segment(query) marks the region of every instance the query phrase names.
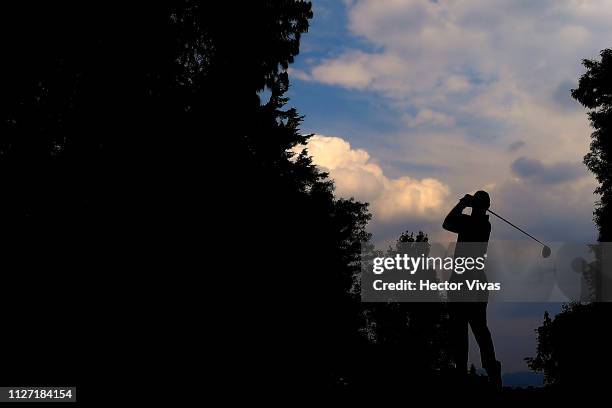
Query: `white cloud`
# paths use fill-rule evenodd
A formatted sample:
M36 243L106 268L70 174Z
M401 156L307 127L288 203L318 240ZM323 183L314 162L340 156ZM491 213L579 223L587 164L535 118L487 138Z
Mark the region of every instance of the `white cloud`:
M308 72L290 67L289 67L287 71L288 73L291 77L293 80L293 78L301 80L308 81L312 80L312 77Z
M312 77L316 80L323 83L334 85L340 85L349 88L363 89L370 85L375 74L370 71L367 66L368 55L362 54L354 54L352 55L346 55L334 60L330 60L316 67L312 71Z
M312 79L326 84L344 86L342 87L357 89L365 89L372 86L376 89L391 89L392 84L396 82L396 78L406 73L405 67L401 58L391 53L377 54L370 54L359 51L344 54L337 58L326 60L312 69Z
M443 113L434 111L430 109L423 109L418 112L415 116L408 114L403 115L402 118L406 124L410 127L417 127L423 125L432 125L437 126L448 127L453 126L455 122L454 118L450 116Z
M467 91L471 88L469 79L467 77L460 75L450 75L446 80L446 89L450 92L463 92Z
M341 138L319 135L315 135L309 139L307 148L315 164L329 173L336 186L336 195L347 198L354 197L359 200L370 202L375 222L385 222L404 217L413 220L439 220L445 208L445 203L450 191L448 187L438 180L431 178L417 179L406 176L395 178L387 177L379 165L372 161L368 152L362 149L353 149L348 142Z

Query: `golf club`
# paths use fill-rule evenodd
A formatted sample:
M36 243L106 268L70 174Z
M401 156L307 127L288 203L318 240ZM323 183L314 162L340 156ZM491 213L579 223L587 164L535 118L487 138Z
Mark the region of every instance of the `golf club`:
M487 210L487 211L518 230L531 238L540 244L543 245L542 253L541 253L543 258L548 258L551 254L551 248L533 236L504 218L496 213L490 209Z

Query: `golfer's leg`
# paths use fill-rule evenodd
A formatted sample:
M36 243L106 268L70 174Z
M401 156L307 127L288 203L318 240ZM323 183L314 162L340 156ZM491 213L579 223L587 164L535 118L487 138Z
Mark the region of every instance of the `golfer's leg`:
M494 347L490 331L487 325L487 302L478 302L470 305L469 322L480 350L482 367L488 370L496 365L496 359Z

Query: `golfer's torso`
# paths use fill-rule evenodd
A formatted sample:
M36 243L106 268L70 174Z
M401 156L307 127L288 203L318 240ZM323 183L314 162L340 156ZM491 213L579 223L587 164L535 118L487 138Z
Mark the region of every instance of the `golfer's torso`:
M454 254L454 258L470 258L475 261L478 258L484 258L487 251L489 237L490 237L491 226L487 216L479 217L470 217L463 230L459 233ZM485 271L486 269L473 268L470 270L466 269L461 273L453 272L450 277L450 281L456 283L463 283L462 290L451 295L456 300L461 299L467 301L488 301L488 291L474 291L468 290L465 282L470 281L478 281L482 283L488 282Z

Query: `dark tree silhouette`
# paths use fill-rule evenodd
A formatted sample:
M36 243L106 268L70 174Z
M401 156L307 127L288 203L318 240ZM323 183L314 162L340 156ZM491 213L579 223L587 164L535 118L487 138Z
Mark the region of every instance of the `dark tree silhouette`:
M302 387L338 384L364 342L362 314L357 294L351 291L359 265L360 243L370 238L365 228L370 216L364 203L334 198L332 182L312 164L307 152L293 153L309 139L298 130L301 118L295 109L287 107L288 67L299 50L299 43L312 15L309 1L199 2L186 0L160 4L46 4L39 7L3 6L2 44L7 75L2 76L0 162L4 183L0 205L5 243L7 285L16 289L3 299L6 315L80 315L65 329L52 319L42 319L40 335L26 322L15 321L15 336L3 338L6 349L26 350L42 343L58 361L42 363L18 353L4 362L1 374L6 383L44 383L51 378L74 384L89 373L99 380L107 369L113 372L108 381L153 380L190 375L180 364L190 361L202 346L201 323L215 318L215 335L229 350L217 376L227 370L235 380L247 385L289 383ZM237 244L209 252L207 240ZM202 299L210 299L214 293L222 298L211 308L202 309ZM65 364L65 353L74 346L78 357ZM222 268L216 268L214 259L223 259Z
M553 348L551 336L551 329L552 321L548 312L549 311L545 311L542 326L536 329L537 335L537 353L535 357L525 359L531 369L535 371L544 372L544 384L553 384L559 380L556 368L556 362L553 356Z
M371 363L369 376L363 381L372 385L376 380L380 388L393 389L397 384L406 387L431 387L447 375L451 366L448 333L448 315L445 304L430 298L428 302L393 302L365 304L366 331L371 342L368 353L364 353L364 363ZM385 256L393 257L397 254L407 254L414 257L429 254L428 236L421 231L416 235L406 230L386 252ZM435 271L418 271L419 279L436 280ZM376 256L383 256L382 252Z
M564 391L577 389L590 392L601 392L605 389L604 380L600 373L612 365L612 354L608 348L612 338L606 323L612 311L608 303L601 303L601 281L602 254L597 245L592 245L596 260L589 265L588 273L585 277L596 302L585 304L575 302L564 305L562 312L552 318L545 312L543 324L537 329L538 339L537 353L535 357L526 359L531 369L545 373L545 383L555 389ZM595 192L601 196L594 210L594 218L599 230L599 242L608 242L612 237L612 205L612 49L605 49L600 52L601 60L586 59L582 62L587 71L580 77L578 88L572 90L570 95L588 109L590 123L594 130L591 136L590 152L585 155L584 162L588 169L594 173L599 184Z
M216 194L225 206L233 209L221 232L230 241L237 230L247 232L240 244L241 258L250 260L250 270L257 271L241 278L249 289L244 299L252 305L247 318L239 307L228 321L234 326L232 340L239 355L237 363L246 368L244 375L251 379L261 377L262 366L275 378L275 388L307 387L313 389L345 384L359 364L358 353L365 338L360 332L362 317L358 294L351 291L359 265L360 244L370 238L365 227L370 217L365 204L333 197L333 183L312 164L307 152L294 153L295 148L305 144L309 138L299 132L300 117L294 108L286 108L289 79L286 70L298 51L300 36L307 28L311 16L310 3L297 1L266 1L246 6L248 11L236 18L234 4L219 6L216 15L204 14L206 43L210 44L205 53L204 87L210 94L202 95L208 104L205 113L210 120L224 125L218 141L221 151L230 153L223 169L227 172ZM254 335L246 343L242 333ZM269 100L263 100L263 95L270 95Z
M594 173L599 184L595 192L601 196L594 213L594 218L599 229L599 241L608 242L612 240L612 96L612 49L605 49L600 52L601 60L584 59L583 64L587 71L580 77L578 88L571 91L571 95L585 107L589 109L588 116L593 130L590 151L584 158L584 162L590 171Z
M552 319L545 312L543 325L537 329L538 339L537 353L535 357L526 359L530 368L544 373L546 384L559 391L578 390L582 392L603 392L605 388L606 378L600 373L612 364L612 354L609 350L609 345L612 340L610 330L605 326L609 315L609 308L606 304L596 303L585 304L575 303L570 303L563 306L562 311Z

